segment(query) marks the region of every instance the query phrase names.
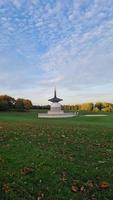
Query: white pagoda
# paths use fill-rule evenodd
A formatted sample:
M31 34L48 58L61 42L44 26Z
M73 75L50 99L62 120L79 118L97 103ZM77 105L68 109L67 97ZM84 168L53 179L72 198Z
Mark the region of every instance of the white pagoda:
M38 118L63 118L72 117L76 116L76 113L68 112L70 113L65 113L62 109L62 107L60 103L59 102L64 100L59 98L58 98L56 94L56 88L54 91L54 97L48 100L49 101L51 102L50 109L48 112L49 113L38 113Z
M61 104L59 102L64 100L59 98L58 98L56 94L56 88L54 91L54 97L48 100L48 101L52 102L51 106L50 107L50 111L48 111L48 114L51 115L59 115L64 114L64 112L61 108Z

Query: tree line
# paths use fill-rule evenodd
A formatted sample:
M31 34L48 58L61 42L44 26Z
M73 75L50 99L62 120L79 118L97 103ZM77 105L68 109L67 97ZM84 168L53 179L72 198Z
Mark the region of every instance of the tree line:
M16 99L10 96L6 95L0 95L0 111L10 111L14 110L19 111L29 111L32 107L32 102L28 99L24 99L20 98Z
M113 105L112 103L102 102L96 102L98 103L93 104L95 103L86 103L75 105L64 105L63 107L65 111L73 111L71 112L77 111L81 111L96 112L101 112L99 111L106 112L113 112Z
M43 106L37 105L32 105L32 104L31 100L27 99L20 98L16 99L10 96L6 95L0 95L0 111L13 111L11 110L19 111L28 111L32 108L33 109L37 109L48 110L50 109L50 105L41 105ZM102 102L98 102L94 104L95 103L89 102L91 103L86 103L75 105L64 105L61 107L65 110L63 111L69 111L74 112L79 111L96 112L101 112L99 111L106 112L113 112L113 105L112 103Z

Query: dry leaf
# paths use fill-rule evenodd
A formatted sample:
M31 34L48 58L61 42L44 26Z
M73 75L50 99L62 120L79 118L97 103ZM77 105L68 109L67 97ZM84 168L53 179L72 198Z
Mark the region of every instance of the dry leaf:
M24 168L20 170L21 175L27 175L33 172L33 169L29 167L24 167Z
M11 189L8 184L4 184L2 188L2 189L5 193L9 193L11 190Z
M99 188L102 189L108 189L110 186L108 182L104 181L99 183Z
M84 192L85 191L85 187L83 186L80 187L80 192Z
M37 192L36 194L35 192L35 200L41 200L42 198L42 197L41 193Z
M89 199L92 200L96 200L98 199L94 196L93 196Z
M79 191L79 190L78 186L74 185L73 184L71 189L73 193L74 191L75 193Z
M48 197L47 200L52 200L51 197Z
M93 188L94 186L94 184L92 180L88 180L87 185L89 188Z

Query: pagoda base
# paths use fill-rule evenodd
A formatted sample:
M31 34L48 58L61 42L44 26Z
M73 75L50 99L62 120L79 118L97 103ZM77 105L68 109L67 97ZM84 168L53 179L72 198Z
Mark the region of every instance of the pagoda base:
M48 111L48 115L60 115L64 114L64 111L60 110L62 111Z
M50 107L50 111L49 109L48 113L40 113L38 114L38 118L65 118L72 117L76 116L76 113L64 113L64 110L63 112L62 107L60 103L56 102L52 102L51 106Z
M64 118L75 117L76 115L76 113L67 113L61 112L63 113L53 113L55 114L51 113L40 113L38 114L38 118Z

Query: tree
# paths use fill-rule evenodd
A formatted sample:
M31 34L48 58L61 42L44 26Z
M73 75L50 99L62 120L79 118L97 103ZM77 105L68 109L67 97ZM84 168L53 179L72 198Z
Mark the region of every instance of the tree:
M79 107L80 110L83 111L92 111L94 106L93 103L83 103L85 104L81 104Z
M101 111L103 107L103 103L102 102L98 102L95 104L95 108L97 108Z
M106 107L101 110L104 112L111 112L111 108L110 107Z
M108 108L106 109L111 111L109 112L113 111L113 104L111 103L104 102L103 105L103 109L102 110L106 108Z
M0 111L7 111L9 108L8 102L5 100L0 100Z
M79 105L75 105L74 107L74 111L78 111L79 109Z
M23 112L24 110L24 103L23 99L20 99L20 98L16 100L15 109L18 111Z
M30 100L26 99L20 99L20 98L16 100L15 109L18 111L26 111L30 110L32 106L32 102Z
M96 107L94 107L93 111L95 112L99 112L100 110Z
M14 98L7 95L1 95L0 98L0 106L1 104L0 110L10 110L14 107L15 103L15 99Z
M24 109L27 111L31 109L32 107L32 102L30 100L26 99L23 100L24 105Z

